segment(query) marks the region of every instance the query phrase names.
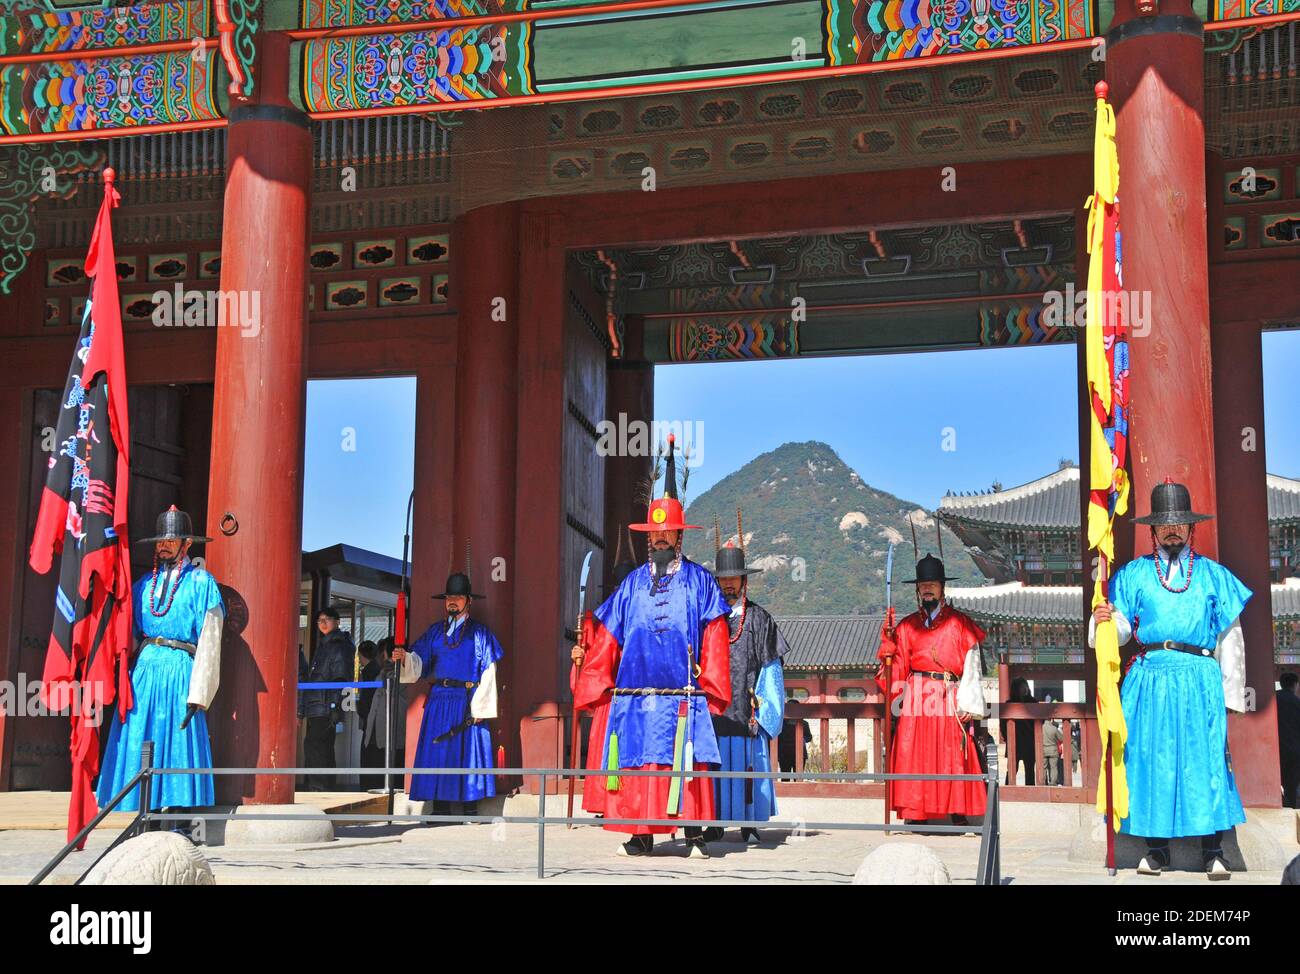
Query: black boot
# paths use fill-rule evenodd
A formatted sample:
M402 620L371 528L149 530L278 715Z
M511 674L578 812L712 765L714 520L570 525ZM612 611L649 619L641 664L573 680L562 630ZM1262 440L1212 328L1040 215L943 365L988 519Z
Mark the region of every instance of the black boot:
M1137 868L1138 874L1158 876L1170 865L1170 854L1168 840L1148 839L1148 852L1140 861Z
M1219 833L1201 837L1202 852L1204 869L1209 880L1216 881L1231 879L1231 872L1224 857Z
M651 854L653 846L653 835L634 835L619 847L619 855L631 857L647 856Z
M703 831L700 827L684 827L688 857L706 859L711 858Z

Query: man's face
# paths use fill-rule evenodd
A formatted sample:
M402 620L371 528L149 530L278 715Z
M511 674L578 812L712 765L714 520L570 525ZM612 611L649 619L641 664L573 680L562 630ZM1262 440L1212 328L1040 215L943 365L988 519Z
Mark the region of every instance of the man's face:
M160 540L155 543L155 552L158 559L164 562L174 562L180 556L188 552L191 543L188 539L184 541L177 539Z
M318 629L322 635L327 635L335 630L339 622L328 615L321 613L317 618Z
M735 605L743 593L745 585L745 576L737 576L735 577L725 577L718 579L722 591L729 605Z
M927 581L917 583L918 598L925 607L931 608L939 603L943 597L944 583L937 581Z
M470 601L468 597L461 595L454 595L446 597L446 613L448 619L455 619L465 612Z
M1158 543L1170 554L1176 556L1185 546L1190 536L1191 524L1158 525L1155 530Z
M656 530L649 532L649 544L652 550L662 550L675 549L681 532L676 530Z

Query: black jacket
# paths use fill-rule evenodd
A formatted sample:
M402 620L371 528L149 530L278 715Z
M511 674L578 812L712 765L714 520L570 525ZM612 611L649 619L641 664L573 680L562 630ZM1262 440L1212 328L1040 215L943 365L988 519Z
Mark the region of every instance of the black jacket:
M355 648L351 638L346 632L336 629L318 642L310 663L307 683L352 681L354 672ZM309 718L338 715L343 691L339 690L310 690L302 692L301 716Z

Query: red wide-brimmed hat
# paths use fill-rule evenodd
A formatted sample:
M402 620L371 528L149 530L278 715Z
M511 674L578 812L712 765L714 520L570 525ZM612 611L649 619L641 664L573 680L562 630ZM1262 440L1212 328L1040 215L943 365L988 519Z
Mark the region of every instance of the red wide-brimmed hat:
M651 501L648 509L647 522L629 525L631 530L641 532L669 530L699 529L699 525L687 524L684 520L684 511L680 502L674 498L666 497Z
M648 510L647 522L629 525L630 530L641 532L693 529L697 529L701 526L685 523L683 506L678 498L675 456L675 437L670 433L667 438L666 467L664 497L651 500Z

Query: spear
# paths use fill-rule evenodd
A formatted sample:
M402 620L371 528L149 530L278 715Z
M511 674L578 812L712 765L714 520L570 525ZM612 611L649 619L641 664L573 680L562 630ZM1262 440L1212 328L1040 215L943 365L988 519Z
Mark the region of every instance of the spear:
M584 650L584 626L585 596L594 549L587 552L582 565L578 598L577 631L577 643L580 650ZM571 722L570 760L575 771L580 763L579 738L580 719L576 706L572 706ZM570 820L573 816L576 785L576 776L568 776L567 816ZM578 664L578 678L580 679L583 664L581 660ZM574 827L570 822L569 829Z
M409 619L409 565L411 526L415 493L413 489L408 499L408 508L406 514L400 582L395 611L394 630L394 648L405 650L408 641ZM397 710L399 667L395 664L390 667L385 686L387 728L385 748L385 768L391 770L396 749L395 745L396 735L400 725ZM385 789L387 793L387 814L392 815L394 811L395 791L393 777L386 769L385 778Z

